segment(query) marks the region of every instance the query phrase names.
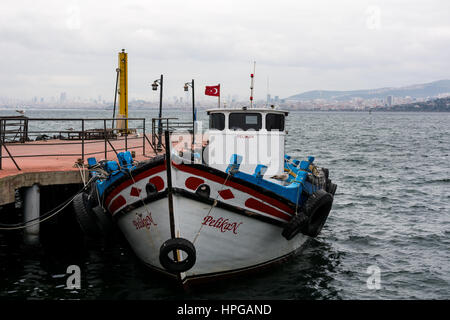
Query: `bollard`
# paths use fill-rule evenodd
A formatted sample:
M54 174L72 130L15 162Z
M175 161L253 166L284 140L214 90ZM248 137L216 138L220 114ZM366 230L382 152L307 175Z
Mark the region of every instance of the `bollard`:
M24 222L34 219L38 218L40 215L40 190L39 185L35 184L32 187L26 188L25 192L24 203ZM32 245L39 244L39 237L40 225L36 224L35 225L25 228L24 235L24 240L25 244ZM38 220L33 220L32 224L36 223Z

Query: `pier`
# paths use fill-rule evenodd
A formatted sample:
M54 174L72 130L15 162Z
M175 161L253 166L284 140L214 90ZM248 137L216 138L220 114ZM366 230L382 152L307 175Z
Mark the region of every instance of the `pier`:
M187 144L195 139L193 135L195 117L193 96L193 121L181 122L176 118L162 118L162 96L163 76L152 85L154 91L160 86L160 100L159 117L151 119L151 131L146 130L146 118L129 118L128 113L128 61L127 54L123 48L119 53L112 118L29 118L23 115L11 116L0 116L0 230L24 230L26 244L39 242L41 222L48 220L47 216L54 211L71 211L72 207L68 206L79 192L88 185L89 179L88 159L94 157L97 161L116 160L119 152L130 151L134 161L143 161L165 151L165 144L162 140L162 134L166 129L170 132L180 129L192 137L185 140ZM118 99L118 103L116 115L116 103Z
M24 243L33 245L39 243L42 235L41 223L43 216L71 200L89 180L88 159L94 156L97 161L108 160L116 160L119 152L130 151L135 161L143 161L165 152L165 143L160 133L166 130L172 132L181 130L189 136L185 141L190 141L192 121L181 122L176 118L151 118L151 131L147 132L146 118L30 118L22 117L0 117L0 222L11 225L22 224L23 234ZM63 212L72 211L72 206L63 207ZM178 143L178 139L171 143Z
M116 153L123 151L131 151L137 161L145 160L155 155L157 151L153 143L157 138L146 132L145 118L128 118L131 125L126 129L111 129L111 119L88 119L70 118L64 119L19 118L9 117L0 119L0 206L14 202L15 193L17 189L39 185L43 186L50 185L80 184L87 179L86 163L88 157L95 157L99 160L111 160L116 159ZM22 127L11 130L12 124L17 124L18 121L27 122L26 128ZM66 128L69 124L72 128Z

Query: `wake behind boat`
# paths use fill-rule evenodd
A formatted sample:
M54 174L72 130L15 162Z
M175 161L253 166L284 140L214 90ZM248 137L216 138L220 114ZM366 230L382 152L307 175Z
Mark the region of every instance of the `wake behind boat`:
M134 162L129 152L118 153L118 161L103 161L98 163L93 157L89 159L91 174L96 177L90 192L77 197L74 202L78 220L84 230L94 232L92 225L111 218L117 224L138 257L148 266L178 280L185 285L206 280L211 280L255 270L283 260L301 249L308 238L317 236L322 229L331 209L336 186L329 178L328 170L317 166L311 156L304 160L293 159L284 152L286 112L273 108L245 108L239 109L209 109L209 130L197 142L191 151L182 136L166 131L165 154L139 163Z

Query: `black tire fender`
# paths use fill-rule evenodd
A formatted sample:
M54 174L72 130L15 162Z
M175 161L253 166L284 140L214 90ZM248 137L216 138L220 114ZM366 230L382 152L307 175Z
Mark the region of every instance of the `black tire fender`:
M322 189L320 189L313 193L308 199L306 203L304 208L305 214L308 218L308 223L306 227L301 232L311 237L316 237L321 231L326 221L331 210L332 205L333 201L333 196L329 193Z
M160 249L159 259L161 264L164 268L170 272L174 273L178 273L187 271L193 267L196 261L196 250L193 244L189 241L183 238L175 238L167 240L163 243ZM172 253L177 250L180 250L186 252L187 256L184 260L180 261L174 261Z
M322 168L322 170L324 174L326 180L330 179L329 178L329 169L325 168Z
M89 237L98 238L100 234L100 231L93 216L88 194L83 192L76 195L73 200L73 207L75 212L75 216L77 221L80 226L81 230Z
M299 232L303 230L308 223L308 217L304 215L304 212L300 212L292 218L284 227L282 232L282 236L289 240L293 239Z
M210 192L210 187L206 184L202 184L197 188L196 193L196 194L204 198L207 198L207 200L210 196L211 190Z
M331 181L330 179L327 190L328 192L329 193L334 197L337 187L337 185L331 182Z
M108 213L100 206L96 206L96 207L92 209L92 210L94 214L97 225L102 235L105 239L109 239L112 235L114 231L114 224L112 220L112 218L107 215Z
M101 204L99 203L98 198L98 192L96 187L94 182L94 184L92 184L89 193L89 198L88 196L90 207L93 208Z

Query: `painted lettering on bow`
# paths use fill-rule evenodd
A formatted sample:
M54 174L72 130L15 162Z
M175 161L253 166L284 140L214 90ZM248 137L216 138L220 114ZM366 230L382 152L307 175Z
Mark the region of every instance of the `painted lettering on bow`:
M232 222L225 218L221 217L217 219L216 219L212 216L207 215L203 220L202 224L207 226L214 227L218 229L222 232L231 231L235 234L237 234L237 231L238 227L243 223Z
M146 217L137 216L137 218L133 220L133 223L136 228L136 229L147 228L145 229L150 229L151 224L152 225L156 226L157 225L153 220L151 214L152 213L150 213L145 216Z
M246 139L250 139L254 138L254 135L240 134L236 136L239 138Z

